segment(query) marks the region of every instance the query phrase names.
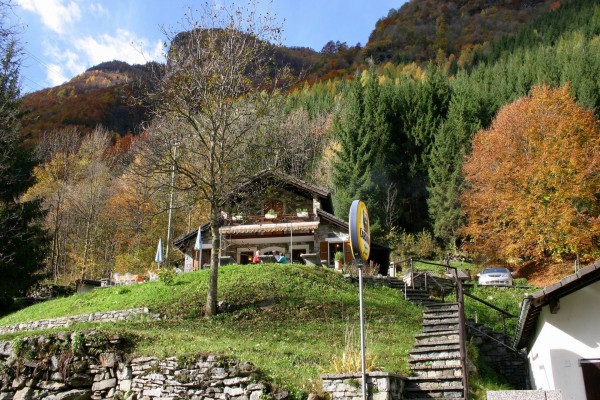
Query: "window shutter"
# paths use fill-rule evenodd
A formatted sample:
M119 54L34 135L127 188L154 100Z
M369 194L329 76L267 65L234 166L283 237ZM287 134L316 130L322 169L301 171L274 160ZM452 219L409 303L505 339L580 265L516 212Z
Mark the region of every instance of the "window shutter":
M320 259L323 260L327 260L325 264L329 264L328 251L328 242L322 241L324 242L320 242Z
M344 247L344 263L347 264L351 264L354 258L352 253L351 246L349 241L345 241L344 244L343 249Z

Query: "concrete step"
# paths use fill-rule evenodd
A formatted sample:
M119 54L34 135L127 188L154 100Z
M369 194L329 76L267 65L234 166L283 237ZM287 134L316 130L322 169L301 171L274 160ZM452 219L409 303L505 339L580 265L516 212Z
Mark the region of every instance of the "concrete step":
M440 360L460 360L460 350L455 350L453 351L430 352L422 353L411 353L409 357L410 361L419 361L423 363L428 361L432 362Z
M411 372L415 374L415 377L444 379L449 378L458 378L462 377L462 369L459 362L458 365L439 365L435 366L431 365L417 365L415 364L410 366Z
M444 344L436 343L438 344L433 344L426 346L418 346L409 351L409 354L419 354L437 352L460 351L460 345L457 343Z
M454 318L442 317L437 318L433 317L428 317L430 318L424 318L423 321L423 325L434 325L447 324L449 325L454 324L458 324L459 322L458 316Z
M433 366L431 367L440 366L445 367L450 366L454 367L457 366L461 366L460 355L448 354L441 355L433 356L417 358L411 356L408 360L409 364L416 365L420 367L427 366Z
M459 346L458 334L454 335L449 335L446 339L441 339L438 337L429 337L424 339L418 340L415 344L415 349L424 349L429 347L444 346L450 346L454 345Z
M425 312L432 311L450 311L450 310L454 311L458 311L458 303L451 303L445 302L439 304L435 306L429 307L428 308Z
M433 324L423 325L422 329L423 333L440 332L451 330L455 330L458 329L458 323L453 324L441 323L439 324Z
M425 310L423 313L423 318L440 318L447 317L445 318L453 317L457 317L458 315L458 311L451 310L449 311L439 311Z
M409 399L421 398L450 399L455 399L462 398L463 392L462 378L448 379L441 380L437 379L426 379L413 377L407 378L407 384L404 390L404 398Z
M423 343L434 342L441 340L455 340L458 344L459 338L459 333L457 328L452 328L454 329L442 330L433 332L429 332L417 334L415 336L419 344Z

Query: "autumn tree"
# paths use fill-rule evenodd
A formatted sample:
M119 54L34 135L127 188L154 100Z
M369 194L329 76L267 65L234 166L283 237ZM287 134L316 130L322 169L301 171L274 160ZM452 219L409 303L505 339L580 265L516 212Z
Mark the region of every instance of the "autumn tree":
M467 187L462 196L463 207L469 222L462 232L469 240L474 249L496 259L520 258L534 261L571 259L578 256L586 262L600 256L600 227L598 195L600 191L600 134L597 120L592 112L579 107L570 95L568 85L554 90L546 85L533 87L531 95L503 107L489 129L478 132L473 139L472 152L466 159L464 170Z
M228 192L247 177L251 146L264 118L268 116L269 102L284 82L273 58L271 43L280 43L280 29L269 14L259 15L256 1L251 1L245 9L233 4L216 9L206 2L198 12L188 11L184 24L185 31L176 35L168 34L171 44L167 56L168 61L164 77L154 97L157 106L147 157L153 160L154 172L170 175L174 168L178 177L172 181L177 189L197 192L200 199L209 203L212 242L212 251L209 285L206 304L206 315L214 315L217 311L217 290L220 241L219 230L219 218Z

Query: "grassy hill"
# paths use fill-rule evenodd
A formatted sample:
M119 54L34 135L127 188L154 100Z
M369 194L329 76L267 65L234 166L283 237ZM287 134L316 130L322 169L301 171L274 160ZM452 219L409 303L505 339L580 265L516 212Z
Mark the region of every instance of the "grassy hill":
M176 276L172 285L159 282L103 289L34 305L0 319L0 325L62 316L146 306L152 311L163 313L166 318L161 322L133 321L115 324L96 324L94 329L136 337L134 351L137 355L182 356L200 353L215 353L253 362L272 380L299 393L320 389L319 373L336 371L333 364L339 361L348 341L358 351L359 336L358 319L358 291L356 285L350 283L337 273L325 268L293 265L227 266L220 269L219 298L230 305L230 310L212 318L200 317L207 290L208 270ZM385 370L404 374L408 373L407 354L414 342L413 335L420 331L421 309L405 300L399 291L381 287L366 287L365 294L366 343L372 364ZM80 325L70 329L84 329L92 326ZM3 338L10 338L16 335L7 335Z

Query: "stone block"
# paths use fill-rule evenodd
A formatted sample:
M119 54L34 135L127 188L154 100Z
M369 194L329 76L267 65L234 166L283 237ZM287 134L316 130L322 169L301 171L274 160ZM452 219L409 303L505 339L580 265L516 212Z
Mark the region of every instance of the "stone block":
M241 384L242 383L246 383L250 381L252 379L249 377L233 377L235 378L224 379L224 381L223 381L225 386L236 386Z
M132 380L130 379L122 379L124 380L119 380L119 389L124 392L127 392L131 390L132 384Z
M46 397L45 400L88 400L92 398L92 392L89 390L83 390L75 389L69 391L60 393Z
M560 391L527 390L515 390L511 391L487 391L487 400L545 400L549 399L556 400L562 400L562 395ZM548 395L553 396L548 398Z
M106 368L114 368L115 365L117 361L117 357L115 353L111 352L107 353L101 353L99 356L99 361L102 366Z
M144 389L143 392L142 391L144 397L148 396L151 397L161 397L162 393L162 389L160 388L154 388L152 389Z
M117 380L114 378L110 378L112 379L106 379L98 382L94 382L92 386L92 391L99 391L108 390L116 387Z
M67 378L66 382L71 386L75 388L79 388L88 387L92 386L93 382L93 379L91 375L85 374L76 373L71 376Z
M57 391L61 391L67 388L68 386L66 383L53 381L39 381L36 386L41 389L44 390Z
M243 388L235 387L230 387L226 386L224 389L224 393L232 397L244 395L245 391Z

